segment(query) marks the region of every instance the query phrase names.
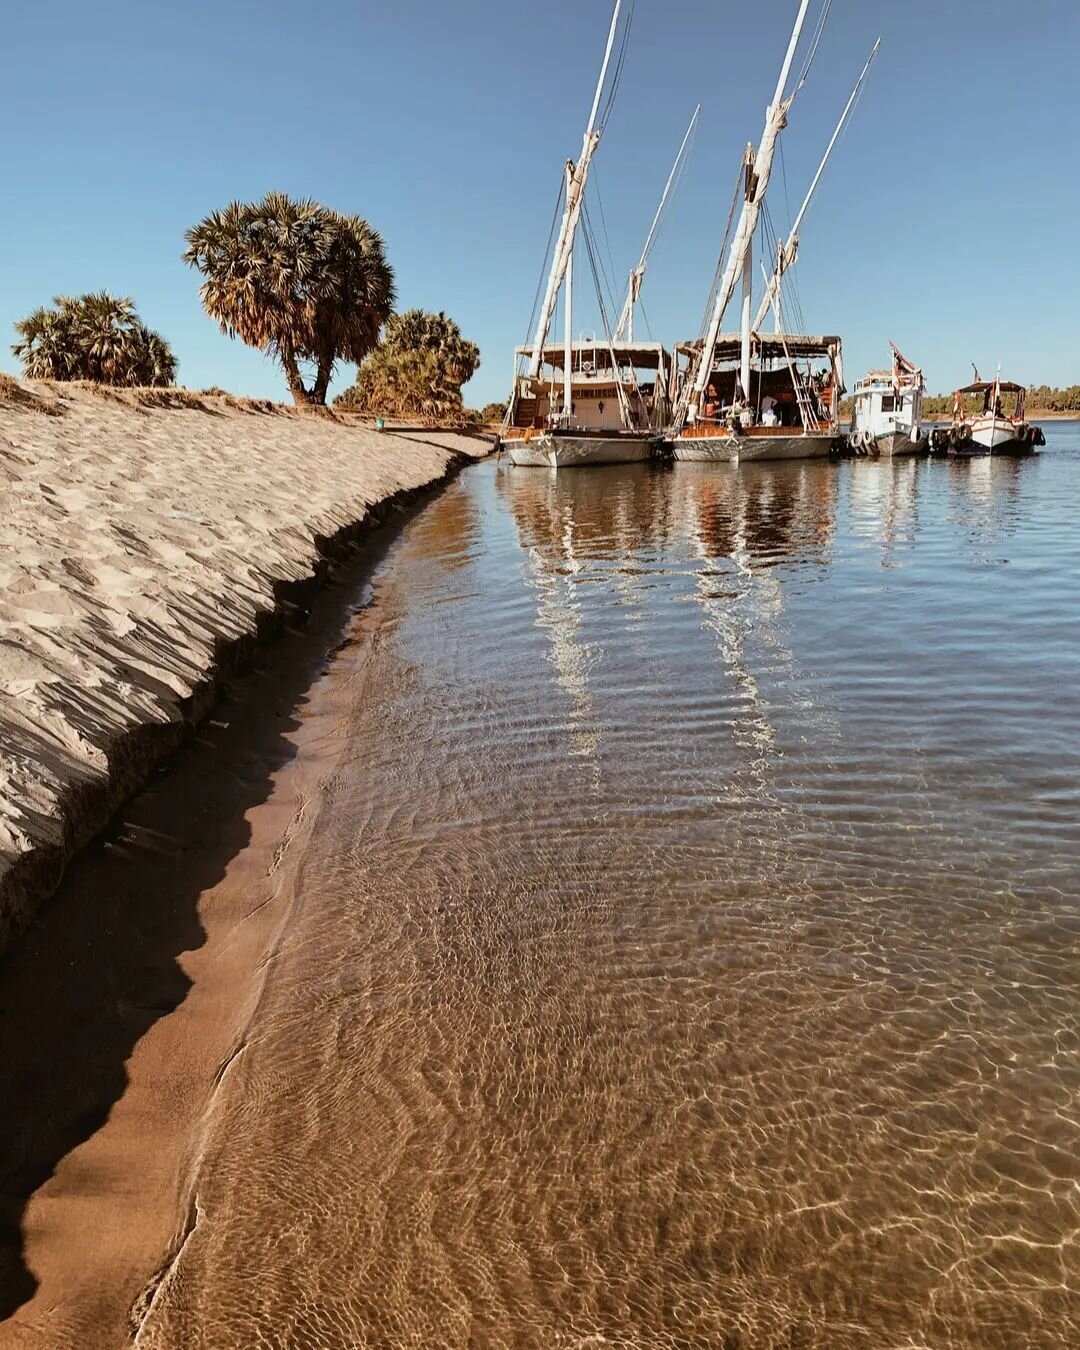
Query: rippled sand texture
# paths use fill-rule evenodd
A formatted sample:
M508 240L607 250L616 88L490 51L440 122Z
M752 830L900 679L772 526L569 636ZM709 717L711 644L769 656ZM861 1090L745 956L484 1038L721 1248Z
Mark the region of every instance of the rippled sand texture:
M407 529L377 584L372 634L334 773L299 877L299 897L246 1045L231 1065L192 1185L192 1231L138 1313L144 1347L890 1347L1053 1347L1080 1344L1077 935L1080 870L1080 437L1055 427L1053 449L1032 462L822 464L547 473L487 465L472 469Z
M362 522L389 497L436 482L459 457L486 453L483 441L447 433L380 434L352 423L322 420L268 404L173 390L121 391L82 385L16 384L6 377L0 396L0 949L40 897L55 886L64 863L145 776L154 757L148 730L179 723L187 702L213 674L227 645L253 637L278 602L282 585L308 579L320 567L320 545Z

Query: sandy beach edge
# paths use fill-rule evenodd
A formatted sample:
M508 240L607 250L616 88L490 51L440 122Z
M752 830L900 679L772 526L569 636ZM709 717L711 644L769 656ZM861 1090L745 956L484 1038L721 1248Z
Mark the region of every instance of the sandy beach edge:
M223 681L246 664L257 645L304 617L308 595L372 528L494 447L486 436L434 429L374 430L351 419L322 418L272 404L185 391L113 391L88 386L8 382L0 399L0 954L10 947L60 881L71 858L97 834L214 707Z
M378 569L431 496L422 492L333 566L327 585L311 589L307 621L255 650L251 664L225 682L217 709L129 801L103 834L73 858L56 893L4 959L0 1051L8 1089L0 1097L0 1132L7 1142L0 1170L0 1348L30 1350L152 1344L157 1291L167 1286L198 1207L203 1150L219 1097L243 1062L249 1032L280 943L288 941L289 919L310 838L318 826L325 790L348 743L342 731L364 690L370 645L402 613L400 593L381 584Z

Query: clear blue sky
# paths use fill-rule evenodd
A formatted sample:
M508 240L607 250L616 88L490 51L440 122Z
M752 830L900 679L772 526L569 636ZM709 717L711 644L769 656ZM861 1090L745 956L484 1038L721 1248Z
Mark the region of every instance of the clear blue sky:
M276 188L366 216L385 234L402 305L447 310L481 347L483 365L465 395L475 405L507 393L513 344L523 340L563 159L577 153L610 10L609 0L325 0L317 5L268 0L53 0L8 7L0 62L6 193L0 255L0 367L15 371L10 323L56 293L105 288L134 296L144 319L173 342L183 383L283 398L284 382L270 361L221 335L200 309L196 276L180 263L183 230L211 209ZM875 35L884 36L878 65L804 227L799 286L808 327L845 336L849 379L883 360L890 337L925 367L932 390L945 392L967 376L971 359L1024 381L1080 381L1080 97L1079 0L834 0L831 22L784 139L789 205L797 203ZM743 143L758 140L796 0L683 0L677 5L639 0L625 79L596 163L615 266L621 277L633 263L690 110L703 102L701 133L645 282L645 307L653 334L667 341L696 334ZM778 226L787 220L783 176L777 174L769 201Z

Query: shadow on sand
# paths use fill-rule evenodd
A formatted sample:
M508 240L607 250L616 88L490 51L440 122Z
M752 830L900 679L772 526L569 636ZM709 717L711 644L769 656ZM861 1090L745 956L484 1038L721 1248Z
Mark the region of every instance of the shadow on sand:
M182 1004L192 983L176 963L180 954L201 947L206 937L197 912L201 894L221 881L229 864L251 839L245 813L268 798L275 774L296 752L288 734L300 724L303 696L318 676L365 593L365 584L398 535L398 526L434 495L428 491L349 548L330 569L325 589L291 590L286 625L274 643L258 649L246 672L226 682L213 712L102 834L72 862L60 887L0 966L0 1322L32 1298L38 1284L23 1259L22 1218L29 1198L52 1174L62 1158L100 1129L127 1087L126 1063L135 1045L153 1024Z

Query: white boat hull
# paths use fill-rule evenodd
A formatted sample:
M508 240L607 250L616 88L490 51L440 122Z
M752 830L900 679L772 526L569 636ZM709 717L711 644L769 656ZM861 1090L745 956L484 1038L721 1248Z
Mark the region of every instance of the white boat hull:
M561 468L609 464L646 462L651 456L654 437L648 436L594 436L554 435L542 432L531 437L503 438L502 445L512 465L526 467Z
M971 440L973 445L991 453L1006 450L1019 450L1027 448L1025 443L1018 438L1016 424L1007 419L989 417L974 419L971 425Z
M709 463L738 462L738 442L736 438L716 436L708 437L679 436L673 439L672 448L675 459L682 462Z
M774 435L759 437L749 435L740 438L738 454L739 462L818 458L826 458L831 453L834 437L831 432L781 436Z
M929 446L927 437L922 437L915 442L908 433L901 431L897 431L875 436L870 454L879 457L889 457L912 454L920 454L926 452Z
M829 457L834 439L831 433L785 435L710 437L680 436L673 439L672 447L675 460L687 462L730 462L741 463Z

